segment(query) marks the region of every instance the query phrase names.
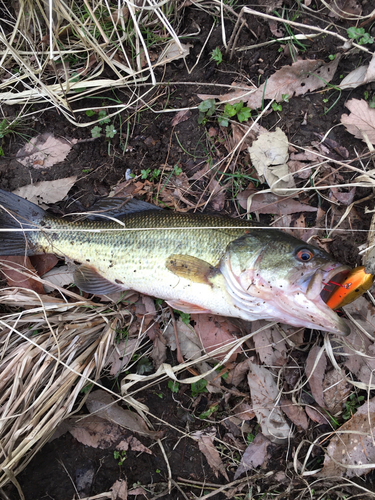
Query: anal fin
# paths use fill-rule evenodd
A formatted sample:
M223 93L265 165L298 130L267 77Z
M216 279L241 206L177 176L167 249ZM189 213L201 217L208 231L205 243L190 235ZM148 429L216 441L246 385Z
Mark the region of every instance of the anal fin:
M97 272L95 268L86 265L82 265L77 267L74 273L74 281L76 285L83 291L90 293L99 295L103 295L124 290L127 288L119 284L114 283L108 280L102 276Z
M190 303L179 300L175 300L171 299L173 300L167 300L166 303L174 309L189 314L211 313L212 313L212 311Z

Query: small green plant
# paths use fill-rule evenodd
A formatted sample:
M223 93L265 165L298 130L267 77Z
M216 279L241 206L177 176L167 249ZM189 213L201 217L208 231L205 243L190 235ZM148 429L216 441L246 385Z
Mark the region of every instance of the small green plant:
M190 323L190 314L188 313L184 313L179 311L179 316L180 314L181 321L187 325L191 324Z
M206 419L209 417L218 410L219 406L216 404L214 405L213 405L204 412L199 415L199 419Z
M142 375L149 373L153 371L153 369L152 365L150 361L147 357L144 357L140 358L137 364L136 370L137 374Z
M109 124L111 125L107 125L105 131L106 129L106 138L112 138L116 135L117 131L114 127L113 124Z
M251 110L247 107L245 107L243 101L238 102L240 103L231 104L227 103L224 108L224 114L218 118L219 124L224 127L227 127L229 123L229 118L237 117L237 118L241 123L249 120L251 116Z
M331 54L327 57L332 61L336 58L336 55L335 54Z
M113 453L114 459L118 461L118 465L121 466L122 466L127 457L126 455L126 451L122 450L122 451L115 450Z
M361 407L361 405L365 398L363 395L359 396L353 392L345 403L345 409L342 416L344 420L349 420L352 416L357 410L360 405Z
M281 104L274 101L272 104L272 107L273 111L280 111L281 113L282 109L282 105Z
M255 435L252 433L248 433L246 436L246 440L247 444L248 444L252 443L255 438Z
M209 99L204 101L203 101L199 104L198 108L199 112L198 120L198 124L202 124L205 125L207 121L208 118L214 114L215 110L215 100L213 99Z
M146 180L146 179L150 179L151 181L156 180L160 177L161 171L158 169L154 169L151 173L151 169L145 169L141 170L141 179Z
M91 133L93 138L97 138L101 136L101 134L102 128L98 126L96 126L91 129Z
M217 65L221 64L223 59L222 53L219 47L216 47L211 53L211 60L213 60L215 61Z
M371 44L374 42L374 38L368 33L366 32L364 28L351 27L347 30L347 34L349 38L353 40L359 45Z
M208 392L206 388L207 384L207 381L204 379L200 379L200 380L196 382L191 384L191 388L192 396L195 397L202 393L206 393Z
M168 383L168 387L172 392L173 393L178 393L179 389L179 383L173 380L169 380Z

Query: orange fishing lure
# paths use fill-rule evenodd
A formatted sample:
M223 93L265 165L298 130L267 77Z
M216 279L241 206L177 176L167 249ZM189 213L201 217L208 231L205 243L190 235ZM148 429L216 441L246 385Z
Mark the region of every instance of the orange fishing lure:
M336 287L326 303L331 309L338 309L352 302L371 288L375 275L365 273L365 269L364 266L359 266L350 271L344 281L340 284L330 281L327 285L333 285Z

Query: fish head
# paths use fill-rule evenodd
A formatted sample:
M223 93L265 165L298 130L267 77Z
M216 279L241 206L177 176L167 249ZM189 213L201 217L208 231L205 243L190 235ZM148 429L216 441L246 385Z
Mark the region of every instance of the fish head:
M285 233L269 230L259 230L254 234L248 234L230 243L220 264L220 269L225 279L227 291L231 296L236 307L248 312L250 320L257 317L282 322L296 326L318 329L342 335L349 334L349 326L326 303L322 296L322 292L331 279L339 283L344 280L350 268L335 262L329 254Z

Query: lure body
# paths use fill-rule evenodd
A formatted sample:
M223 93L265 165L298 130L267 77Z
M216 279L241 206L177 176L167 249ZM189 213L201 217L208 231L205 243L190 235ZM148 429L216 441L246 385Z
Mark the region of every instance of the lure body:
M364 266L360 266L351 270L341 284L337 284L331 280L328 284L336 287L326 302L327 305L333 309L338 309L352 302L371 288L375 276L371 274L366 274Z

